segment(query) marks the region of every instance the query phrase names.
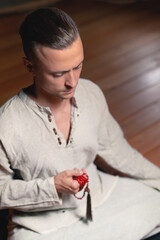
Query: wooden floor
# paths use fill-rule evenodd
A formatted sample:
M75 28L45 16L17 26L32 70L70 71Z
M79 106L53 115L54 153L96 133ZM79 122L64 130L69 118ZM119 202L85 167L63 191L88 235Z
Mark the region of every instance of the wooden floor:
M99 85L102 89L106 97L111 112L121 126L126 137L132 146L136 148L145 156L160 167L160 0L153 0L126 5L114 5L99 1L76 0L70 1L65 0L55 5L69 13L77 23L83 40L85 51L85 59L82 77L90 79ZM30 84L32 80L23 66L21 59L23 55L20 40L18 34L18 28L25 14L20 14L1 18L0 23L0 102L1 105L5 100L19 91L20 88Z

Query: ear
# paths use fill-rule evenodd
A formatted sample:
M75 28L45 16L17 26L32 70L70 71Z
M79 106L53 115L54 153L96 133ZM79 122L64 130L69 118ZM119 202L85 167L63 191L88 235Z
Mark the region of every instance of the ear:
M30 61L25 57L21 58L23 59L24 66L26 67L28 72L30 72L34 73L34 70L32 62Z

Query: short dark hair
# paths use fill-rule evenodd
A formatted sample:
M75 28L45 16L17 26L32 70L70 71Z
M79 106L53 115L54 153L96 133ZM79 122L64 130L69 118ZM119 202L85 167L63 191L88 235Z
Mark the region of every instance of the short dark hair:
M64 49L71 45L79 35L78 29L75 23L70 16L63 11L57 8L42 8L37 10L36 10L27 15L20 27L19 33L21 37L23 46L24 52L27 58L30 60L34 58L34 51L36 44L40 44L44 46L50 47L54 49Z

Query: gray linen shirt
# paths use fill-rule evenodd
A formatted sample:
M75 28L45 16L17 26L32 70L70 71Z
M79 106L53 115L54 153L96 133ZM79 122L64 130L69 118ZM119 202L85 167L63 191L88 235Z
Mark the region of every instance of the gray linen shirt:
M0 207L13 209L12 218L13 222L21 225L41 233L48 232L73 223L85 214L86 199L78 200L72 195L64 194L58 194L54 184L54 176L66 169L80 168L85 168L89 176L89 183L91 192L93 208L103 203L111 193L119 178L99 172L93 162L97 154L104 158L107 163L116 168L129 174L141 179L152 180L152 186L160 179L160 170L147 160L127 143L119 126L109 112L104 96L98 86L88 80L80 79L72 102L71 123L72 127L68 143L58 129L54 120L54 116L49 108L40 106L32 100L21 90L19 94L8 100L0 109Z

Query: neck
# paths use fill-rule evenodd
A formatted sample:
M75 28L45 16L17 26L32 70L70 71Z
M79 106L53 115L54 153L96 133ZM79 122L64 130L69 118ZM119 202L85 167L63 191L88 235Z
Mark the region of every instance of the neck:
M33 100L38 104L43 107L48 107L52 110L51 111L55 113L57 111L65 111L65 109L69 106L67 105L71 105L71 99L62 99L58 97L54 96L51 95L42 90L42 89L37 91L36 87L34 84L25 89L25 93Z

